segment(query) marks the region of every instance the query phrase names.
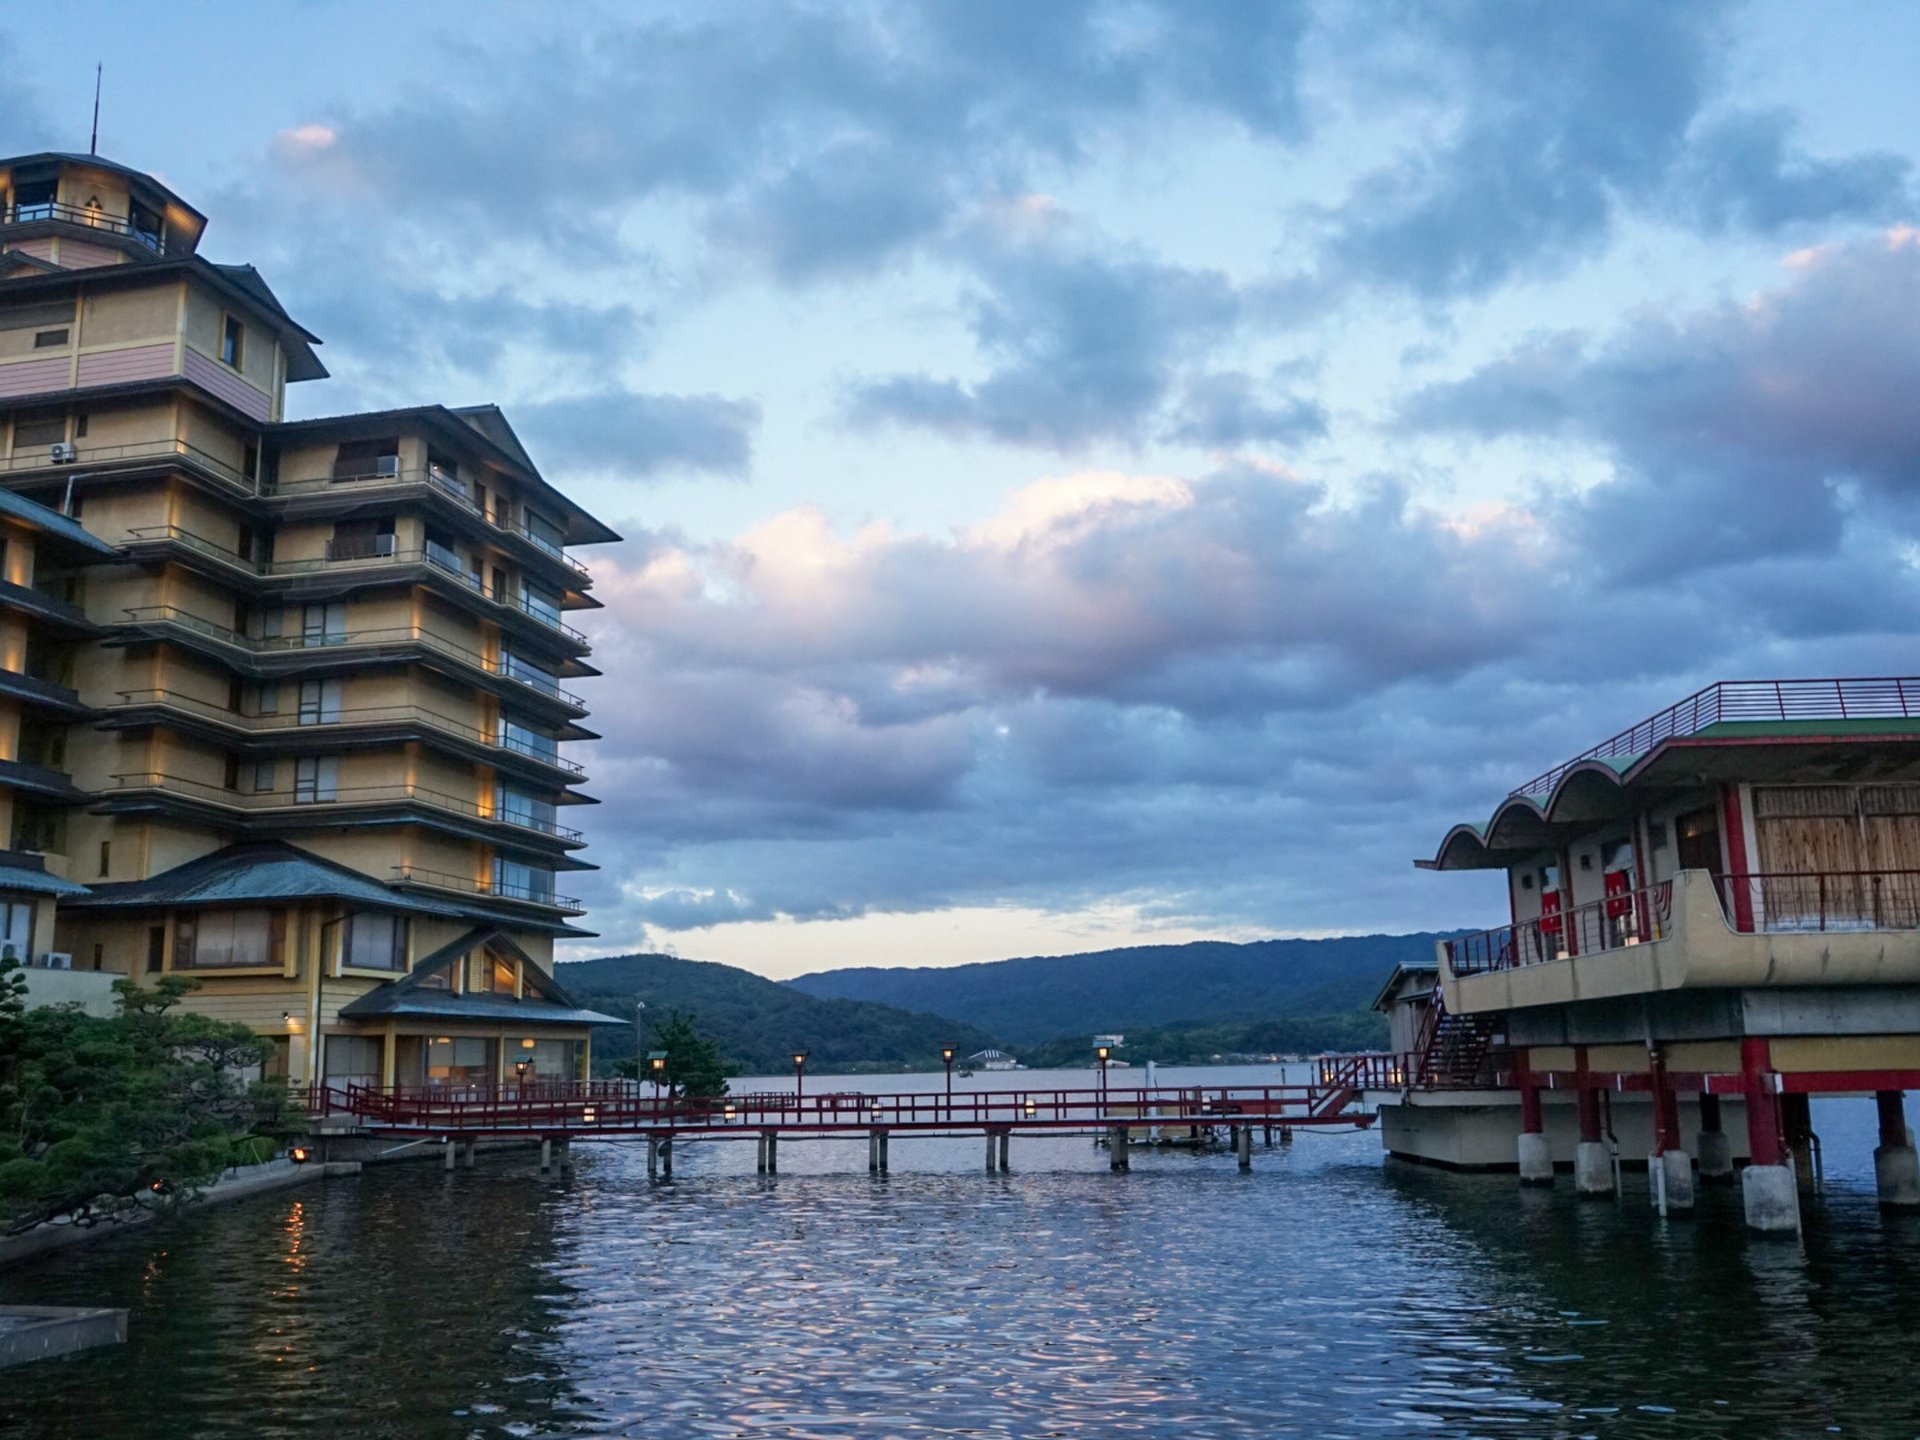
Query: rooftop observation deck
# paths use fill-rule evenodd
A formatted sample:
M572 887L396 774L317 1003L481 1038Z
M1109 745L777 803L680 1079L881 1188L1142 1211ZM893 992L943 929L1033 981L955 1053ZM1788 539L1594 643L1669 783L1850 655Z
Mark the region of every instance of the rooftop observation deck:
M1587 761L1645 756L1663 741L1700 735L1728 723L1798 726L1811 722L1883 719L1920 720L1920 677L1721 681L1707 687L1509 791L1512 796L1550 795L1571 771Z

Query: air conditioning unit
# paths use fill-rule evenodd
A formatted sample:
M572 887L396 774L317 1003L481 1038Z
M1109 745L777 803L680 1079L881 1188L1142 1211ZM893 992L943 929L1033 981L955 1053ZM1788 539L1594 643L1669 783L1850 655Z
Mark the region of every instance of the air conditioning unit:
M49 454L50 462L55 464L74 463L78 458L77 446L69 442L62 441L51 443Z
M42 957L42 963L45 968L52 970L72 970L72 955L68 952L45 952Z

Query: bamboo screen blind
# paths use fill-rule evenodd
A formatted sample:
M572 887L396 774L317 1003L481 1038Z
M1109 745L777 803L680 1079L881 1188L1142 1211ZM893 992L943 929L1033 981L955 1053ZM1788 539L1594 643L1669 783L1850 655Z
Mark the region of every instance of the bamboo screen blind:
M1752 792L1759 844L1759 868L1769 874L1805 874L1868 871L1920 871L1920 784L1756 787Z

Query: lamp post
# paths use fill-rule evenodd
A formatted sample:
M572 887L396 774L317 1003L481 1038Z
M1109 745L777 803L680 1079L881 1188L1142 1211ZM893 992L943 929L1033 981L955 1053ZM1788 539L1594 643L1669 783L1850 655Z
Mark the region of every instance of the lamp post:
M523 1091L532 1065L532 1060L523 1058L515 1063L516 1078L519 1086Z
M655 1086L655 1110L659 1110L663 1094L664 1073L668 1058L668 1052L661 1050L648 1052L647 1061L648 1073Z
M945 1096L946 1118L951 1121L952 1081L952 1068L956 1050L955 1046L948 1044L941 1048L941 1055L945 1069Z
M1108 1063L1110 1056L1110 1046L1102 1044L1095 1047L1100 1069L1100 1082L1099 1091L1100 1103L1103 1115L1106 1109L1108 1084L1107 1077Z
M799 1101L803 1093L803 1076L804 1066L809 1056L809 1052L803 1049L795 1051L792 1057L796 1075L796 1101Z

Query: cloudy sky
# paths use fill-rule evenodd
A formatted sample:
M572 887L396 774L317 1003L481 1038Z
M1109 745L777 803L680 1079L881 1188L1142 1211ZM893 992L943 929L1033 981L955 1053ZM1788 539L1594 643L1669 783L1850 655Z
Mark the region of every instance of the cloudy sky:
M295 390L297 415L438 401L505 405L548 473L629 537L597 554L594 791L591 953L658 947L783 975L844 963L928 964L1154 940L1414 929L1500 919L1498 884L1411 870L1453 820L1482 818L1511 785L1718 677L1915 673L1920 457L1919 9L1900 3L1080 3L547 5L311 0L311 4L85 4L0 15L0 127L11 149L84 149L95 59L107 66L101 152L162 176L210 214L209 255L255 262L312 329L336 378Z

